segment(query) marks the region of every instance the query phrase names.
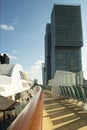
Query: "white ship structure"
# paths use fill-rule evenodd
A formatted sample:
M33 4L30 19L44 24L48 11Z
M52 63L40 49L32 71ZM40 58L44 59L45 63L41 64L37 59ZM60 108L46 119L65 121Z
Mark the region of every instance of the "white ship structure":
M2 96L9 97L14 100L15 100L15 99L17 96L19 94L26 91L27 93L31 87L29 82L27 81L25 73L21 65L17 64L16 65L8 64L0 64L0 95Z

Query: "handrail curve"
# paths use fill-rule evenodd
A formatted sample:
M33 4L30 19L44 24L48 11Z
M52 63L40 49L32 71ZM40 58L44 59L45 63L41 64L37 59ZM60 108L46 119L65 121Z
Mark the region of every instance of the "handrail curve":
M27 105L24 109L15 120L10 126L7 130L42 130L42 122L43 108L43 94L42 89L40 86L39 89L32 101Z

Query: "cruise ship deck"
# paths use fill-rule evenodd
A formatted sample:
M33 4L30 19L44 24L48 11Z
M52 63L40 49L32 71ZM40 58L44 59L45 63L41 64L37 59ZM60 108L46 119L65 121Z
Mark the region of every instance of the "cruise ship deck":
M75 100L69 99L56 99L56 100L52 98L52 95L50 91L45 90L44 93L44 102L43 119L43 123L42 130L87 130L87 111L85 110L83 110L83 103L81 102L75 102Z

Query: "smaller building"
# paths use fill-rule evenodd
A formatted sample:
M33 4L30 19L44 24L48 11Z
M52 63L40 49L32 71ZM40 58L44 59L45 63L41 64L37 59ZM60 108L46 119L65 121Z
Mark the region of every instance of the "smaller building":
M9 64L10 60L7 54L1 54L0 52L0 64Z
M45 88L46 84L46 70L45 63L42 63L42 73L43 85Z
M80 74L67 71L56 71L55 75L53 79L49 80L49 84L48 85L52 87L52 89L53 97L56 98L60 97L60 95L61 91L59 86L74 86L83 85L83 75L81 70Z

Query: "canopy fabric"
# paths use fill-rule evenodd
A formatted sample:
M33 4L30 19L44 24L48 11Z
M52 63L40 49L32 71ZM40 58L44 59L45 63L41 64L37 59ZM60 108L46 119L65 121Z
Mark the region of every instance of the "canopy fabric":
M16 102L12 100L0 95L0 111L5 111L11 108Z

